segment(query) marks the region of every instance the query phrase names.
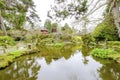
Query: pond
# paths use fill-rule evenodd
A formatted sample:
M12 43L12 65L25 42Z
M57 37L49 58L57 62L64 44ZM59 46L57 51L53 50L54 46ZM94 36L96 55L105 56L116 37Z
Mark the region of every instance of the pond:
M85 49L77 49L72 50L72 49L64 51L61 53L60 54L58 50L54 50L54 51L59 53L59 55L52 54L51 51L43 50L45 51L35 54L29 55L19 58L12 64L8 67L2 70L0 70L0 80L120 80L120 64L117 63L113 61L107 60L103 60L96 58L94 58L88 54L87 49L88 48L83 48ZM47 52L49 52L49 56L48 54Z

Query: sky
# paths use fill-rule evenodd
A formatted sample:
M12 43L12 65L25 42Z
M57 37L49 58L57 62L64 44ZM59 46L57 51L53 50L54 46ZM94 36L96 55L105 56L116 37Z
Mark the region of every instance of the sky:
M44 22L47 18L47 11L50 10L50 5L54 3L54 0L34 0L36 6L36 10L38 14L39 15L41 20L42 20L41 24L44 24Z
M43 26L46 19L47 19L47 11L50 10L51 7L50 7L52 4L54 4L54 0L34 0L36 6L36 10L41 20L41 24ZM91 18L91 19L102 18L102 14L103 14L105 7L100 8L98 11L96 11L94 14L91 15L89 18ZM63 21L61 23L62 25L65 24L66 22L69 23L70 25L74 23L71 23L71 21L73 21L73 19L69 19L69 20ZM89 10L94 7L94 6L98 0L96 0L92 3L92 5L89 7ZM88 26L91 29L91 27L95 27L97 24L94 23L91 25ZM98 6L104 3L106 0L102 0L99 4ZM81 24L76 25L76 27L80 29L81 26L80 26ZM88 0L91 1L91 0ZM74 26L74 25L71 25ZM79 21L80 22L80 21ZM71 24L70 24L71 23ZM80 27L79 26L80 26Z

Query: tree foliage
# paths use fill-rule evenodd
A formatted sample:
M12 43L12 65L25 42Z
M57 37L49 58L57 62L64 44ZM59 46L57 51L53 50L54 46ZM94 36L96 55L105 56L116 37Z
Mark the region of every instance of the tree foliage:
M58 23L52 23L51 27L52 25L52 28L57 28L58 27Z
M81 17L80 16L84 14L87 10L87 5L86 7L87 3L87 0L56 0L54 1L55 3L54 7L53 5L50 11L48 13L48 17L56 19L57 21L57 19L62 20L63 19L64 21L64 19L69 17L73 17L77 19ZM55 18L54 17L55 15Z
M48 28L48 30L50 33L52 29L51 24L52 24L50 20L48 19L47 19L44 24L44 26L47 30Z
M23 26L26 21L33 25L35 21L39 21L39 18L37 14L36 15L35 6L33 0L0 0L0 6L1 14L3 18L4 22L4 24L6 24L10 27L12 27L16 29L23 29Z
M47 32L52 32L52 29L57 29L58 25L58 23L54 22L53 24L50 19L46 19L45 24L44 22L44 27L49 31Z
M74 30L69 26L70 25L66 23L61 29L62 32L66 34L69 33L67 34L71 33L70 34L74 32Z
M111 15L107 15L103 21L102 23L98 24L98 26L97 26L92 34L93 36L94 37L99 40L105 39L112 40L118 40L118 36L116 26L115 26L113 17Z

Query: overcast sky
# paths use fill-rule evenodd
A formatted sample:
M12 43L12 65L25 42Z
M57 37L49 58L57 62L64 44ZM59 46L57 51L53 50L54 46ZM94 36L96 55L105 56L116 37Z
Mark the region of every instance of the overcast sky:
M34 0L36 7L37 12L40 17L41 21L42 19L42 24L43 24L47 17L47 11L50 10L50 5L54 3L54 0Z
M47 18L47 11L50 10L50 5L54 4L54 0L34 0L36 7L37 12L40 17L41 21L42 19L41 25L43 26L45 21ZM97 18L101 18L104 11L105 7L103 7L101 8L89 17L91 17L91 19ZM94 7L95 3L99 0L95 0L89 7L89 11L90 9L90 8ZM66 23L67 22L70 24L70 21L74 21L72 20L67 20L65 21L63 21L62 24ZM98 6L104 3L106 0L101 0L101 1ZM96 23L92 24L92 27L94 24ZM77 25L80 26L80 24ZM91 0L88 1L90 2ZM89 27L91 27L90 25ZM95 26L96 26L96 25L95 24Z

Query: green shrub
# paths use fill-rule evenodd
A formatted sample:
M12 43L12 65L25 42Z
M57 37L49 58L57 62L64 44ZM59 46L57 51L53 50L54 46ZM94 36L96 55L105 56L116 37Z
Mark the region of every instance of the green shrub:
M120 46L120 41L109 41L108 44L114 46Z
M9 30L7 31L9 36L12 36L10 37L14 38L15 41L19 41L24 39L27 32L28 31L24 30L12 29L13 30Z
M11 46L15 45L15 43L14 39L8 36L0 36L0 46L4 47L3 48L4 53L6 53L6 49L8 45L12 45Z
M3 46L14 45L15 43L14 39L8 36L0 36L0 46Z
M54 39L52 38L46 38L41 40L39 39L36 46L39 48L39 47L43 47L47 45L45 44L50 44L54 43Z
M40 43L48 43L49 44L54 42L54 39L52 38L48 38L41 40Z
M65 41L71 41L72 37L71 35L67 34L64 34L60 35L60 40Z
M63 47L64 44L62 43L57 43L52 46L56 47Z
M82 42L82 38L79 36L73 36L71 40L72 43L77 44Z
M13 60L12 56L2 55L0 55L0 69L5 67L9 65L10 62L13 62Z
M39 37L41 40L49 37L49 35L47 34L40 34Z
M28 43L32 43L36 41L37 37L36 35L28 35L30 36L25 36L24 41L24 42Z
M95 41L95 40L91 34L86 34L82 36L82 40L85 45L88 45Z
M26 49L22 49L24 50L17 50L13 52L8 52L10 53L0 55L0 69L3 68L7 67L9 64L13 62L15 58L19 57L25 54L27 54L26 51Z
M94 38L98 40L102 40L107 39L111 41L114 40L118 40L119 39L116 27L114 23L114 20L112 16L111 15L107 15L105 18L105 20L103 20L103 22L99 24L98 25L95 29L93 33L92 34Z
M118 53L117 52L111 49L100 49L96 48L92 50L91 54L96 57L105 58L109 58L109 55L114 54Z
M13 52L11 52L8 54L14 57L18 57L22 55L23 55L24 50L17 50Z

